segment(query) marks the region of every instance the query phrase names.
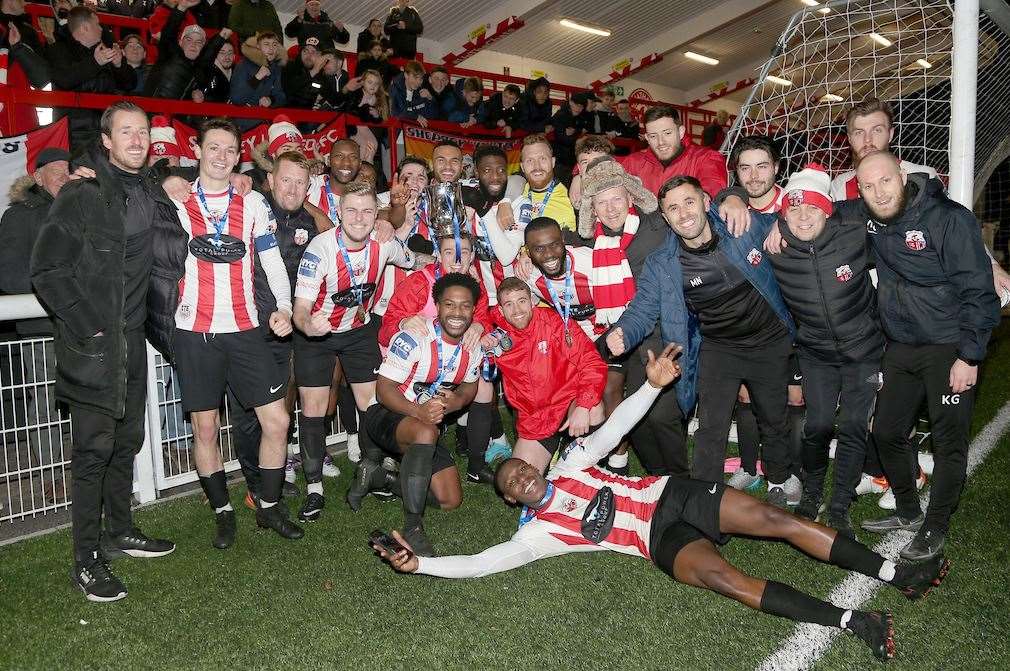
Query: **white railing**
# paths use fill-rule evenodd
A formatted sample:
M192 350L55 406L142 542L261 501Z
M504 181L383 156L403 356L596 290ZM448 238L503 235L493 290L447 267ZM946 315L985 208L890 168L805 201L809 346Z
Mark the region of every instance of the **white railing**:
M56 367L52 337L34 337L0 342L0 438L3 452L0 456L0 522L15 522L66 509L72 505L70 463L72 444L72 420L65 406L56 402L54 392ZM165 490L198 480L192 450L192 428L184 416L174 371L152 347L148 345L148 389L145 440L134 466L134 496L140 504L153 501ZM0 320L5 322L42 317L46 314L33 295L0 296ZM230 411L225 402L223 406L220 440L226 471L231 472L239 468L231 436ZM327 439L328 446L344 442L346 436L336 419ZM298 451L295 443L290 450Z

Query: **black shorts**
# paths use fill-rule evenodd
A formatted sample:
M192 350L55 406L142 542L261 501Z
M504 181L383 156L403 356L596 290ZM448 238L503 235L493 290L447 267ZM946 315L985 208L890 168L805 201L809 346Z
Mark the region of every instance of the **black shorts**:
M376 402L369 407L365 413L362 424L364 429L379 448L397 457L402 456L397 446L396 433L399 424L406 416L388 409ZM455 468L455 463L448 449L440 442L436 446L432 464L432 474L437 473L449 467Z
M720 532L719 523L719 509L726 485L719 482L710 482L685 478L671 477L668 482L653 516L650 539L650 554L655 564L672 577L674 560L678 552L689 543L705 537L720 546L729 540L729 536Z
M287 393L288 368L278 365L275 354L259 329L233 333L207 334L177 329L175 336L175 368L178 375L183 411L196 412L220 408L226 385L230 387L241 405L246 409L259 407L285 397Z
M339 358L345 379L350 383L365 383L375 381L381 361L378 339L378 335L381 319L372 314L369 323L361 327L341 333L332 333L327 336L308 338L296 330L294 334L294 367L296 384L300 387L329 387L332 381L336 358Z
M796 349L794 347L789 359L790 373L791 377L789 382L789 386L801 386L803 378Z

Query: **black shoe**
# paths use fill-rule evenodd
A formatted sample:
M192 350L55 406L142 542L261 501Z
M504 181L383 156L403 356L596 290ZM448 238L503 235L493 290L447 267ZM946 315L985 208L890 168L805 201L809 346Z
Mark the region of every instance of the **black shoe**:
M363 500L370 491L382 488L385 483L385 471L380 464L363 457L356 467L354 477L346 496L346 500L351 509L356 512L360 509Z
M385 471L383 477L383 484L380 488L371 490L370 494L379 501L383 503L391 502L399 498L400 491L398 474L395 472Z
M851 617L845 630L859 638L868 645L876 658L883 661L893 658L895 653L893 618L890 613L882 611L871 612L853 611Z
M213 547L220 549L226 549L232 546L235 540L237 532L235 513L233 510L227 510L215 514L216 532L215 536L212 542Z
M287 498L296 498L300 496L300 490L295 482L289 482L285 480L282 486L282 497ZM257 504L259 499L257 498Z
M325 506L325 496L314 492L308 494L298 514L298 519L302 521L315 521L319 519Z
M941 532L934 529L929 529L922 527L913 539L900 553L901 558L911 561L923 561L935 557L941 553L945 544L945 535Z
M489 467L485 465L476 473L472 473L468 469L466 477L467 482L475 484L489 484L493 485L495 480L495 474L491 471Z
M822 493L804 489L801 499L799 503L794 510L794 514L800 517L811 520L816 520L818 515L821 503Z
M841 534L851 539L855 540L855 534L849 514L847 513L829 513L827 520L827 526L831 527Z
M124 584L113 574L101 552L95 549L84 561L76 561L70 576L73 582L84 594L87 600L94 602L110 602L119 600L127 596L127 590Z
M883 533L898 530L907 530L918 531L922 526L924 519L924 515L920 513L917 517L910 519L903 518L897 514L881 518L873 519L864 521L861 526L864 530L876 533Z
M426 534L422 524L417 526L403 531L403 537L411 547L415 555L428 557L435 556L435 549Z
M950 562L940 553L923 562L902 562L897 565L895 576L891 584L898 589L910 600L915 600L926 597L933 588L940 585L950 569Z
M304 531L297 525L288 519L288 512L286 507L283 503L280 502L267 508L260 507L256 512L256 523L261 528L268 528L272 529L282 537L289 540L296 540L304 537Z
M108 558L127 556L138 558L151 558L164 556L172 553L176 548L175 544L167 540L149 538L138 529L134 527L131 531L118 538L102 537L102 553Z

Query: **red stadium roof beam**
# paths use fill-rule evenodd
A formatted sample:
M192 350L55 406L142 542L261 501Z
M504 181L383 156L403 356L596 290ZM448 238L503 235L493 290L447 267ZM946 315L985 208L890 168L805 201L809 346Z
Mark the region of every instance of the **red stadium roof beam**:
M745 78L738 81L734 86L730 87L728 83L717 90L709 93L706 97L693 100L688 104L692 107L700 107L708 103L732 94L741 90L749 88L757 81L753 78Z
M663 55L654 52L640 59L638 65L632 67L632 63L629 59L614 65L622 67L613 69L606 80L596 80L591 83L591 88L598 91L607 85L631 76L663 60Z
M526 24L523 20L515 16L511 16L498 23L494 32L490 32L490 24L485 24L471 32L470 39L462 45L462 50L456 53L448 53L443 58L443 63L450 66L460 62L472 56L487 46L512 33L522 28Z

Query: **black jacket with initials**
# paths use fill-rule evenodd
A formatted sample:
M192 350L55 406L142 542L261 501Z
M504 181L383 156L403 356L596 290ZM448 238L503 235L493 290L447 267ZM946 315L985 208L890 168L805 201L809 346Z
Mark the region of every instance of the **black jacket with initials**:
M980 226L971 211L945 196L942 182L922 174L909 174L905 192L907 203L904 211L896 221L885 224L868 218L867 227L878 273L878 307L882 326L889 340L911 345L957 344L959 357L969 362L978 362L985 358L987 344L992 330L1000 321L1000 305L994 289L991 263L983 246Z
M780 219L777 225L788 246L780 253L768 255L783 298L794 319L796 327L795 343L811 355L826 362L841 363L879 359L883 351L884 339L877 316L876 297L868 271L872 265L861 201L835 202L835 210L820 235L812 241L804 242L793 235L784 221Z

